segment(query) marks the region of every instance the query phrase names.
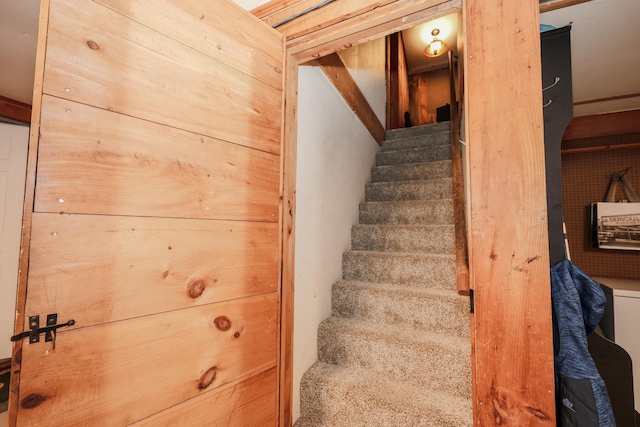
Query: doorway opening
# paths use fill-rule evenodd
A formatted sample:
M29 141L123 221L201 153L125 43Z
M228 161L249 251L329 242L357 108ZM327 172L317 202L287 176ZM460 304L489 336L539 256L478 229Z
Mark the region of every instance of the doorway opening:
M450 120L450 104L451 100L450 81L450 62L456 59L461 49L462 40L461 36L462 20L461 13L457 12L425 22L391 35L387 37L387 130L437 123ZM426 48L437 38L444 46L435 57L426 54Z

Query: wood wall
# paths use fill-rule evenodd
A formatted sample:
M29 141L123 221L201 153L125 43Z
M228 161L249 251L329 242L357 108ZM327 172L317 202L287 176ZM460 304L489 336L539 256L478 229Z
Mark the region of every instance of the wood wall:
M448 69L442 69L409 76L409 109L414 126L419 125L431 124L437 122L437 108L444 106L450 102L450 90L449 73Z
M401 128L405 127L405 112L409 112L409 86L407 65L403 42L402 33L398 32L387 37L387 124L386 129L388 130Z
M30 153L17 330L28 329L26 315L58 313L60 323L74 318L76 324L60 330L54 343L17 344L14 354L11 417L21 425L203 425L207 423L277 425L279 364L281 137L283 122L284 38L230 2L126 0L43 0Z

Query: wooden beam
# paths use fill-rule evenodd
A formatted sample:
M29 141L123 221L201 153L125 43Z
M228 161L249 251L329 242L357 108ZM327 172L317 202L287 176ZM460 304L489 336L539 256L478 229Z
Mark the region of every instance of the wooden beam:
M322 7L314 10L291 21L276 28L289 39L290 39L319 30L353 17L361 15L388 4L397 2L398 0L337 0Z
M275 28L282 26L287 22L302 16L322 7L332 0L287 0L283 2L270 2L260 7L253 10L252 13L269 25Z
M596 152L613 151L629 149L640 149L640 142L635 143L620 144L606 145L602 145L587 147L570 148L561 150L561 154L579 154Z
M292 38L287 35L287 49L299 62L303 62L345 49L357 44L373 40L402 30L413 26L427 19L433 19L460 10L461 0L418 0L414 2L401 0L356 16L350 16L330 26L326 26Z
M351 110L352 110L371 134L378 144L382 144L385 138L385 129L354 80L338 54L335 53L330 55L317 59L317 63L342 96Z
M16 299L16 307L23 308L16 310L14 332L22 331L25 323L25 309L27 289L26 285L28 274L31 238L31 229L35 196L36 176L36 167L39 143L41 106L41 97L37 96L33 110L33 116L31 120L25 191L21 237L21 242L17 292ZM40 4L37 48L36 53L34 88L34 93L42 93L43 87L45 64L45 55L48 33L50 0L42 0ZM20 385L20 376L22 360L22 351L23 339L14 343L12 351L12 360L8 408L8 425L13 426L17 425Z
M579 101L574 101L572 105L581 105L595 103L631 98L636 98L640 97L640 93L630 93L632 94L627 94L598 98Z
M547 232L543 120L542 114L539 15L537 0L508 1L465 0L464 4L465 46L466 139L469 149L470 206L471 210L470 279L474 291L475 311L472 322L472 352L474 383L474 423L479 426L500 425L518 425L555 426L554 369L552 334L548 239Z
M562 138L563 141L578 139L602 137L629 134L640 133L640 109L626 111L585 116L575 117L569 124Z
M275 14L281 13L299 4L311 0L272 0L257 7L250 11L252 14L262 20L264 20ZM316 3L321 0L315 0Z
M297 132L298 74L298 63L289 56L285 54L284 93L284 106L285 110L283 128L283 140L281 154L282 187L281 200L281 242L282 248L281 295L280 348L279 416L279 427L291 427L293 420L293 349L294 315L295 271L295 228L296 184Z
M586 2L591 0L540 0L540 13L542 13L578 4Z
M31 105L25 103L1 96L0 97L0 116L16 121L26 123L31 123Z
M457 90L456 70L459 68L459 62L454 56L453 52L449 51L448 55L450 88L451 134L452 172L454 220L456 266L456 275L457 289L459 294L469 296L470 294L467 232L466 219L466 211L464 181L464 173L462 159L462 154L459 129L460 129L460 113L463 102L458 103L456 96Z
M281 32L287 37L287 50L300 64L360 43L383 37L410 27L429 18L436 18L461 9L462 0L386 0L382 1L366 0L335 0L335 1L277 28ZM270 24L276 14L285 13L281 17L304 5L309 6L309 0L275 0L251 11L253 14ZM316 0L310 3L318 4L320 0Z

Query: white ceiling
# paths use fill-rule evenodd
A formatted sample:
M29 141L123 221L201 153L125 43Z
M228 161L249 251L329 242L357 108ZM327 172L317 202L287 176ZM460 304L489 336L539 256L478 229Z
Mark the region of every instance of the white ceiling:
M578 101L640 93L640 27L637 22L640 17L640 0L592 0L587 2L541 14L541 23L562 27L572 22L573 100ZM0 95L30 104L33 84L39 0L0 0ZM574 110L575 116L640 108L640 96L618 100L577 105ZM421 31L418 27L404 32L408 61L411 68L423 67L430 68L440 64L428 64L416 65L423 57L424 41L417 42ZM436 25L444 34L446 25L458 26L459 22L447 23L446 20L459 20L457 14L424 24L428 35ZM264 0L235 0L238 4L249 10L266 1ZM446 38L441 34L448 45L455 49L455 35Z
M561 27L573 22L571 31L573 92L574 102L631 94L640 94L640 0L594 0L587 2L541 14L541 23ZM574 106L574 116L588 115L603 112L627 110L640 108L640 96L618 100L580 105Z

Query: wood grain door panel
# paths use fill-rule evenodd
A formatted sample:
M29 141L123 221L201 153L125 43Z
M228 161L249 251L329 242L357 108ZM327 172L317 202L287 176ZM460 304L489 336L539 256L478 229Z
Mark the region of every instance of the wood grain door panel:
M98 425L277 425L278 419L281 277L281 209L284 37L228 0L204 3L197 0L43 0L42 5L26 197L16 333L29 330L29 316L58 313L58 324L73 319L74 325L59 329L51 342L17 342L14 348L9 424L21 426Z
M270 294L158 314L92 327L58 332L54 350L51 343L42 342L23 346L23 373L20 387L20 402L19 425L126 425L149 416L253 372L276 365L277 294Z
M47 119L41 125L35 207L35 212L51 212L243 220L278 222L279 170L280 162L279 156L174 128L66 100L45 96L41 110Z
M73 317L76 322L71 328L79 328L156 313L278 291L278 235L277 224L249 222L185 220L116 216L34 213L29 275L29 295L25 312L32 314L57 312L61 315Z

